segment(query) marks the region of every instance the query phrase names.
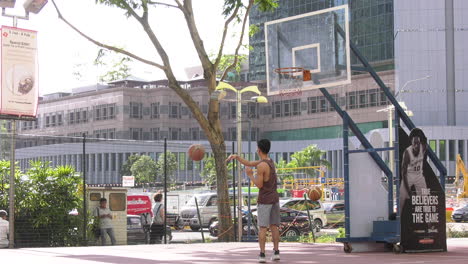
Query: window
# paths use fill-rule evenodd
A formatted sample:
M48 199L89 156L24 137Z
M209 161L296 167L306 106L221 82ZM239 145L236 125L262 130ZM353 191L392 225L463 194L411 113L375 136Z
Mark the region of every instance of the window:
M95 115L94 117L95 121L113 119L115 119L115 103L111 104L105 104L94 106L94 111ZM82 122L87 122L87 116L85 115L82 115ZM84 110L82 111L86 111L88 110Z
M283 116L285 116L286 117L291 115L291 100L285 100L287 101L283 101L283 109L284 111Z
M357 103L356 94L355 92L351 92L349 93L348 94L348 107L349 109L353 109L357 108Z
M456 157L455 148L455 140L449 140L449 161L455 161L455 155Z
M462 159L464 158L464 140L459 140L458 143L458 155L459 153Z
M151 106L151 117L152 119L156 119L160 117L160 103L158 102L156 103L152 103Z
M282 113L281 109L282 109L281 101L275 101L277 102L273 102L273 117L276 118L282 117Z
M441 161L445 161L446 159L446 140L440 140L439 143L439 157Z
M151 139L154 140L159 140L160 138L160 128L151 128Z
M180 140L181 138L181 128L169 128L169 136L170 140Z
M181 118L181 103L179 103L169 102L169 118Z
M126 209L126 194L124 193L113 193L109 194L109 207L111 211L125 211Z
M318 111L317 104L317 97L308 97L308 114L315 113L319 112Z
M377 90L373 89L374 90L369 90L369 106L372 107L373 107L378 105L378 95Z
M142 119L142 107L143 107L142 103L134 102L130 102L130 118L138 119Z
M229 118L232 119L236 119L237 115L236 108L237 108L235 103L231 103L229 106Z
M179 155L179 170L185 170L186 157L186 153L184 152L180 152Z
M327 112L328 110L328 103L325 98L321 97L320 98L320 112Z
M58 114L57 117L57 125L59 126L63 125L63 123L62 114Z
M232 127L228 129L229 137L230 140L232 141L236 141L237 131L235 127Z
M359 91L359 108L363 108L367 107L367 97L365 89L364 91Z
M130 128L130 138L134 140L141 140L142 138L142 130L144 129L140 128Z
M300 104L300 99L293 99L292 101L291 99L292 107L292 114L293 116L297 116L300 115L301 111L300 106L301 102Z
M258 104L254 103L249 103L248 106L248 118L256 118L260 117L258 115Z
M382 92L384 91L380 92L380 105L387 105L388 101L386 96L384 92Z
M200 133L199 128L190 128L190 139L193 140L198 140L200 139L199 135Z
M432 150L436 153L437 153L437 144L436 140L429 140L429 145Z

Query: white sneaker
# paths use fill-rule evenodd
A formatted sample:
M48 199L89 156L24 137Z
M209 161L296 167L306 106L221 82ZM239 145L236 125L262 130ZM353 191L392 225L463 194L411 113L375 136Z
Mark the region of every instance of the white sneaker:
M266 263L266 258L264 254L263 255L259 255L258 260L259 263Z
M271 258L271 260L276 261L280 260L280 258L279 249L277 252L276 250Z

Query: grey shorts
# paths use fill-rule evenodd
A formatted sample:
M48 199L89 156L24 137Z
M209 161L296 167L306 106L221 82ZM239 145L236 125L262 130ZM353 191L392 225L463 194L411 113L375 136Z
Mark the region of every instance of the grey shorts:
M275 203L277 204L258 204L257 207L257 216L258 226L261 227L268 227L271 225L275 225L279 226L280 224L280 210L279 203Z

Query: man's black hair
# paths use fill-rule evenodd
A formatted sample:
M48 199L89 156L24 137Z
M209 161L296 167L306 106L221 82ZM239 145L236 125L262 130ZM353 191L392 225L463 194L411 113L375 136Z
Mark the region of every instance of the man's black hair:
M427 139L423 131L419 128L415 128L411 130L409 137L410 144L412 143L412 139L415 137L419 137L420 140L422 144L427 145Z
M266 139L262 139L258 141L257 144L258 147L263 153L268 154L270 150L271 144L270 140Z
M107 199L105 198L101 198L100 200L100 204L102 202L107 202Z

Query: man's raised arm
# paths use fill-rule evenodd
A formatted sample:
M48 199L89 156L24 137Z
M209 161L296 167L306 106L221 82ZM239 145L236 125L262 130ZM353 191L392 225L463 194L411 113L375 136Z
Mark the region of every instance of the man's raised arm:
M242 164L246 166L252 167L256 167L261 161L262 160L250 161L249 161L243 158L236 154L231 154L226 160L226 162L228 162L235 159L236 160L237 160Z

